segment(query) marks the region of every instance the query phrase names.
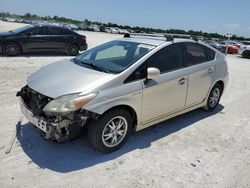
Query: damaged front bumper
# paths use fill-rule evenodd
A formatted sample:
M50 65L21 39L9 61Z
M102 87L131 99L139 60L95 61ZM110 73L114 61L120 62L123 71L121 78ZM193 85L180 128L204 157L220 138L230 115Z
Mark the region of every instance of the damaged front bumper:
M28 108L25 104L22 98L20 97L19 99L20 103L20 107L23 114L29 122L30 122L45 133L49 133L49 123L46 119L42 117L34 116L33 114Z
M48 140L55 140L59 142L65 142L73 139L81 135L82 130L91 119L99 119L99 114L84 110L75 111L74 113L65 115L66 114L51 115L45 114L42 109L49 101L53 100L33 90L26 85L21 91L16 94L21 98L19 98L21 110L26 119L33 124L39 129L40 129L43 137Z
M56 141L60 143L63 143L73 139L81 135L82 131L81 131L83 127L84 127L88 120L88 118L83 116L76 118L69 119L69 117L57 116L58 117L47 118L40 116L34 115L25 104L25 103L21 97L20 98L20 104L21 110L23 114L29 122L30 122L40 130L41 130L41 135L47 140L51 140ZM74 117L76 117L75 114Z

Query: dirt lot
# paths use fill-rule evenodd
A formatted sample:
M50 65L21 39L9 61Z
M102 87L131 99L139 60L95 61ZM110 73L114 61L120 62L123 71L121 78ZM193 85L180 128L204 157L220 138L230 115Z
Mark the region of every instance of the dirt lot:
M85 136L67 144L59 144L45 141L40 136L37 130L23 118L21 129L10 153L4 154L10 146L11 140L19 120L22 116L19 107L18 100L15 96L16 92L24 85L27 76L42 66L69 57L60 55L24 55L20 57L5 57L0 55L0 144L0 187L165 187L250 187L250 64L250 60L244 59L235 55L229 55L228 60L230 79L228 87L216 112L209 113L199 109L157 125L132 135L126 145L119 151L106 155L94 151L88 146ZM91 47L121 36L101 33L84 32ZM19 24L0 22L0 31L7 30L20 26Z

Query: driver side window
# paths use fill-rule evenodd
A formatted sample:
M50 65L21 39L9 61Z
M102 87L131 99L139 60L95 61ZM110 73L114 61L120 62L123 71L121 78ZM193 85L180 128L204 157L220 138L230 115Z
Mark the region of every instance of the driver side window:
M32 33L32 35L48 35L48 31L47 28L43 27L38 27L36 28L35 28L28 30L27 34L28 33Z
M124 83L126 83L138 80L145 79L147 76L147 68L150 67L154 67L159 69L161 73L163 73L173 71L181 68L185 66L183 55L183 49L181 44L171 44L171 45L164 48L160 50L153 55L147 60L138 68L126 79Z

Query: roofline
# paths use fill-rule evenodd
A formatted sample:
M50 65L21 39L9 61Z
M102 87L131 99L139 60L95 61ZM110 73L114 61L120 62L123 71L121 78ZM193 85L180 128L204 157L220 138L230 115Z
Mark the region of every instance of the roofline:
M38 27L46 26L51 27L55 27L68 29L68 28L64 26L51 24L48 24L44 23L46 24L41 23L37 23L35 24L30 24L30 25Z

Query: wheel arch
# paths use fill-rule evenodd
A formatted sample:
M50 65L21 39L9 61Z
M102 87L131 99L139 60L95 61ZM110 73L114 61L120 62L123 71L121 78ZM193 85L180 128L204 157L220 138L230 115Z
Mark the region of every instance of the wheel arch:
M202 108L206 110L207 112L208 110L207 105L207 101L209 97L209 95L213 88L216 84L219 84L222 88L221 97L223 93L225 88L225 84L223 80L219 79L220 80L216 80L212 86L211 84L211 86L208 93L206 98L204 99L202 103L203 103L204 106Z
M206 97L203 101L203 103L207 103L206 102L208 99L210 93L212 89L216 84L220 84L222 87L222 91L221 95L222 95L225 87L225 84L223 80L222 79L218 79L220 80L217 80L211 85Z
M224 82L221 80L219 80L216 82L215 83L213 86L217 84L221 85L222 89L222 94L224 90Z
M76 42L70 42L69 44L68 42L67 51L68 49L71 45L76 45L80 51L80 45Z
M212 84L207 95L206 101L213 87L217 84L221 85L222 89L222 91L221 95L222 95L225 87L225 85L224 81L222 79L216 80L213 84L213 86Z
M133 121L133 125L132 126L133 130L135 130L138 123L138 117L136 112L134 108L128 105L121 105L123 104L111 107L104 112L103 114L104 114L112 110L119 109L123 109L129 112L131 116Z

